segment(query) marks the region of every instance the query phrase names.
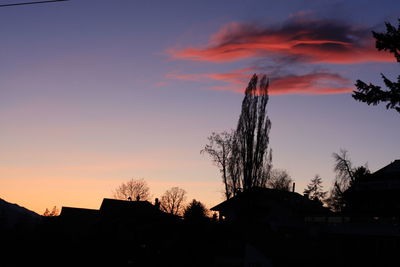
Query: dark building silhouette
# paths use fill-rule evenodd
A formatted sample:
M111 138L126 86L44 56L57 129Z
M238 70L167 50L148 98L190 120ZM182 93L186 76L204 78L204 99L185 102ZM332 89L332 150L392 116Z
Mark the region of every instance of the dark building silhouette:
M390 266L400 246L400 227L392 224L376 223L370 221L355 219L352 213L334 213L323 207L320 202L311 200L297 193L264 188L253 188L215 206L211 210L218 211L222 222L232 228L230 233L236 233L235 238L228 236L223 244L230 249L221 249L219 256L215 259L223 266L273 266L293 266L305 264L309 266L379 266ZM376 176L372 176L370 184L365 183L373 187L372 178L378 179L386 176L385 180L379 180L383 189L385 183L393 182L396 177L397 160L394 164L377 172ZM388 198L383 199L380 205L384 205Z
M105 264L109 266L160 266L163 262L171 262L174 248L179 244L177 231L180 218L162 211L155 205L147 201L136 201L109 199L103 199L99 210L66 207L62 207L61 213L46 231L46 236L57 235L58 245L70 253L71 261L80 258L87 264ZM169 254L168 258L164 254Z
M224 236L219 254L215 261L217 266L291 266L296 263L295 259L300 263L303 259L303 249L308 247L307 239L309 235L309 226L306 222L306 218L313 217L328 217L331 213L329 210L323 207L321 202L311 200L295 192L290 192L281 190L257 187L244 191L210 209L219 213L220 223L225 226L225 230L230 229L231 236ZM292 254L290 258L283 255L287 253Z
M347 202L347 212L353 216L358 216L366 218L371 218L380 219L384 218L399 222L400 213L400 160L395 160L395 161L375 172L355 182L345 193L345 198Z
M81 208L67 207L62 207L60 215L61 220L69 219L84 220L92 220L96 219L104 221L111 219L116 220L130 220L131 222L134 220L139 223L142 222L152 222L171 219L177 217L170 214L168 214L160 210L157 203L154 205L147 201L135 201L111 199L104 198L99 210Z
M268 223L266 224L277 225L296 226L303 223L306 217L315 216L326 216L330 213L328 209L324 208L320 202L311 200L306 197L294 192L265 188L254 188L241 193L234 197L219 204L210 210L219 211L219 218L228 221Z
M147 201L128 201L112 199L103 199L99 212L104 216L112 216L131 217L144 218L152 220L153 219L157 219L158 217L168 215L154 205Z

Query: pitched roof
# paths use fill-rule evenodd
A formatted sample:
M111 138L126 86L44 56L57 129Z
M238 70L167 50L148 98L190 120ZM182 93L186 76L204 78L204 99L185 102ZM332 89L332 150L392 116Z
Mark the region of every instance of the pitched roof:
M393 179L400 180L400 160L396 160L394 161L388 165L380 169L372 174L372 177L376 178Z
M233 207L240 205L244 203L250 207L254 208L263 206L272 200L280 203L283 205L291 207L303 212L324 213L328 210L315 201L313 201L304 196L299 194L299 193L280 190L265 188L254 188L247 191L241 193L236 196L217 205L211 208L211 210L216 211L220 211L226 208Z
M386 166L356 182L356 183L347 190L346 189L347 194L351 194L355 192L362 192L370 194L374 193L375 194L379 192L381 194L385 194L389 192L394 192L396 195L400 188L400 160L396 160Z
M104 198L100 208L100 213L106 215L123 215L127 216L132 215L155 215L161 213L163 213L148 201L132 201L124 200L110 199Z
M65 217L76 217L89 216L96 215L100 212L98 210L81 208L69 207L62 207L61 211L60 216Z

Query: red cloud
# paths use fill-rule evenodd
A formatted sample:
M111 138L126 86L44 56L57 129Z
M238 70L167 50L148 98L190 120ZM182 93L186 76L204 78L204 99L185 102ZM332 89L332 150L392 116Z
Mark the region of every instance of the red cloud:
M291 17L287 22L273 26L263 26L247 23L231 23L224 26L216 33L210 37L208 43L202 47L189 47L181 49L170 49L169 53L173 58L185 60L215 62L221 62L236 61L241 59L256 58L255 67L224 73L169 75L168 78L196 81L210 80L223 82L223 84L211 87L210 89L243 92L253 72L267 72L271 78L269 93L274 94L330 94L351 92L353 88L352 82L338 74L327 71L315 71L304 74L288 74L282 75L297 66L303 67L305 62L309 67L319 63L338 64L350 64L366 62L393 62L393 57L388 53L380 52L375 49L370 29L363 27L356 27L339 21L323 19L313 19L307 18L302 14L298 14Z
M334 94L351 92L353 89L351 86L351 81L337 74L328 72L315 72L303 75L289 75L272 78L270 81L269 91L271 95L294 94ZM221 74L219 73L195 74L168 74L167 77L173 79L197 81L206 79L223 82L226 85L214 86L209 89L218 90L230 91L242 93L252 75L251 71L255 70L248 68L250 69L243 69Z
M270 92L275 95L282 94L334 94L345 93L353 91L353 89L351 86L351 81L337 74L326 72L316 72L311 74L301 75L289 75L281 77L278 77L272 80L270 86Z
M182 49L170 49L169 54L174 58L178 59L199 61L222 62L233 61L246 58L255 57L284 57L296 58L299 62L318 63L344 63L348 64L366 62L390 62L394 60L389 53L380 52L375 49L370 30L363 28L359 28L332 20L326 20L295 18L285 23L278 27L262 27L254 24L238 23L231 23L226 25L210 38L208 43L204 48L189 47Z

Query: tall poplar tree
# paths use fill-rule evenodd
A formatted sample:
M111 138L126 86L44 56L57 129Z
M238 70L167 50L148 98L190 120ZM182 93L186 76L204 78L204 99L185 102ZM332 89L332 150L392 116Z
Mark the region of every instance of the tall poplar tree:
M271 124L266 112L266 106L269 99L268 92L269 82L264 74L260 79L255 73L249 83L245 92L245 96L242 103L242 108L237 127L233 137L234 146L233 151L239 155L238 159L241 171L241 178L243 190L247 190L254 187L265 187L271 167L272 156L271 151L268 154L269 135Z
M244 98L242 102L242 107L236 130L232 132L213 133L208 138L209 142L201 152L207 152L220 170L225 188L224 196L228 199L241 191L256 187L266 187L272 166L272 150L268 151L269 135L271 123L267 115L266 106L269 100L268 91L268 81L265 75L260 78L254 73L246 89Z

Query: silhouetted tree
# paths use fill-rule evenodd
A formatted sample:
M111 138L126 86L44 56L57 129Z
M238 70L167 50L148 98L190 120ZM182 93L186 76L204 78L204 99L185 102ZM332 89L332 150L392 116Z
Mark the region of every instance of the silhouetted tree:
M249 189L253 187L265 187L272 167L272 150L268 152L269 134L271 123L266 113L266 107L269 98L268 93L268 81L265 75L260 78L255 74L251 79L245 92L245 96L242 102L242 107L236 130L231 133L224 132L220 134L213 133L209 138L209 142L202 151L209 153L214 162L220 169L225 189L225 197L228 199L241 191Z
M122 184L114 190L114 198L124 200L149 200L150 198L150 190L145 180L143 179L132 179Z
M43 215L43 216L50 217L58 216L59 215L59 211L55 205L51 211L47 208L46 209Z
M238 123L233 140L233 160L239 167L241 178L241 187L245 190L255 187L265 187L268 179L271 168L272 155L268 153L269 135L271 123L266 113L266 106L269 99L268 92L269 82L264 74L260 80L255 73L249 83L246 89L244 98L242 102L242 108Z
M389 109L390 108L395 110L400 113L400 74L398 77L396 82L390 81L385 75L381 74L381 75L386 86L389 90L382 90L380 86L377 86L370 83L368 84L360 80L357 80L356 85L358 91L353 91L353 98L359 101L367 103L369 105L371 104L376 105L382 102L386 102L386 108ZM372 32L374 37L376 40L376 48L380 51L388 51L393 54L398 62L400 62L400 18L399 20L399 24L398 28L397 28L389 23L385 23L386 27L386 33L380 33Z
M199 201L196 201L194 198L185 208L183 216L185 220L192 221L203 221L207 219L208 211L206 207Z
M186 197L186 192L185 190L178 187L172 187L171 189L167 190L161 198L161 201L160 206L162 210L168 213L175 215L181 215Z
M290 191L291 189L291 185L293 181L289 174L288 174L286 170L277 169L273 169L270 174L270 176L267 182L267 187L273 189L281 190L286 191Z
M366 166L353 167L353 165L350 159L346 150L340 150L340 153L332 153L335 161L334 169L336 176L334 182L333 187L330 192L330 195L326 201L329 207L335 211L342 211L346 206L346 201L343 196L344 196L344 192L356 182L368 175L369 173L368 167Z
M367 164L363 165L365 166L360 166L356 168L353 171L354 181L355 182L351 183L351 187L354 183L356 183L367 177L369 174L370 176L370 170L368 168Z
M303 192L303 194L307 196L309 199L321 202L324 200L327 193L328 192L324 191L323 192L322 179L319 175L315 175L315 177L311 179L310 183L308 184L306 189Z
M213 162L219 169L222 176L222 180L225 188L224 194L226 199L229 199L239 187L238 175L232 172L234 169L231 161L232 159L232 143L233 133L229 133L225 131L221 133L217 133L213 132L208 138L209 142L201 151L201 153L207 152L211 157Z
M345 206L343 195L344 191L350 186L351 181L354 181L353 169L351 160L349 158L346 150L340 150L340 153L333 153L333 157L335 162L334 169L336 175L332 189L330 191L330 196L326 201L328 205L332 210L337 211L341 211Z

